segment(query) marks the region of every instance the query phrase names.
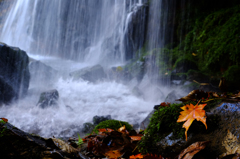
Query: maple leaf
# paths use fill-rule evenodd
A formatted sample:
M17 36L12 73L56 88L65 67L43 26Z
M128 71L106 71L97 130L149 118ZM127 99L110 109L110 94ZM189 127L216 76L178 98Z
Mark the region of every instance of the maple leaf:
M0 118L1 119L5 122L8 122L8 119L4 118Z
M180 112L180 113L179 117L177 121L177 122L181 122L186 121L183 125L183 126L186 130L185 132L186 140L187 142L187 132L190 126L195 119L198 121L200 121L206 126L206 130L207 128L206 119L205 110L202 109L208 104L200 104L198 105L199 101L195 106L192 104L188 104L180 108L184 111Z
M136 159L143 158L143 155L141 154L136 154L138 155L134 155L130 156L130 159Z

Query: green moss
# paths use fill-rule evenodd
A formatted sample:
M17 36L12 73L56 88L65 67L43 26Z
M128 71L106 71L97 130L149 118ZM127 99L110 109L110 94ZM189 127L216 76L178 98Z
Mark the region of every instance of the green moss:
M7 123L3 120L0 120L0 123L5 124Z
M158 142L159 142L171 133L172 133L171 137L169 139L173 140L180 139L185 140L185 130L186 129L182 128L184 122L178 123L177 120L182 110L183 109L179 108L187 104L191 103L195 105L198 103L196 102L190 101L192 102L177 104L172 104L168 107L161 107L156 111L154 113L150 120L150 123L147 128L144 132L144 135L139 145L139 149L143 154L148 153L156 153L157 149ZM219 116L211 116L211 118L208 118L207 121L208 128L207 131L204 125L204 124L198 121L194 121L190 127L188 131L188 135L190 134L205 133L209 133L218 128L218 126ZM206 112L212 108L217 105L220 101L218 100L214 100L210 102L209 102L205 108Z
M107 120L105 121L100 122L96 127L95 127L93 131L97 133L98 131L98 129L105 128L110 128L116 130L123 126L124 124L126 128L128 131L129 131L133 129L131 125L128 123L123 121L115 120Z

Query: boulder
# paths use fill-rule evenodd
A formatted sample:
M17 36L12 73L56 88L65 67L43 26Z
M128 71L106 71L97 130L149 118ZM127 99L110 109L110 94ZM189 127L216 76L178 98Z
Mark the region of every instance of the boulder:
M22 50L18 48L12 47L9 46L3 43L0 43L0 55L1 53L0 60L0 94L1 98L0 99L0 103L4 103L6 104L10 102L10 101L14 99L18 99L20 97L24 97L26 94L28 90L30 78L29 68L28 67L29 59L25 51Z
M175 90L174 90L170 92L166 97L164 101L164 102L173 103L180 103L180 101L176 101L176 99L177 99L183 95L179 95L179 93Z
M179 108L180 105L175 107L169 108L169 107L163 112L167 113L162 116L159 110L158 113L155 113L151 120L150 127L147 128L150 129L146 132L152 134L143 139L143 144L150 146L146 147L150 152L155 151L159 152L162 156L169 157L173 158L180 154L182 150L183 150L193 143L200 141L210 141L205 149L199 152L196 156L200 156L203 158L216 158L222 156L233 154L236 152L240 152L240 129L239 125L240 119L240 103L225 103L213 102L211 106L208 102L209 107L205 107L207 119L206 121L207 125L207 130L201 122L195 120L192 124L187 132L188 137L186 142L184 133L185 129L181 127L185 122L179 123L176 122L181 110ZM162 136L157 139L155 138L158 136ZM152 143L154 139L155 144ZM151 146L148 144L151 143Z
M148 115L140 124L140 128L141 130L145 130L148 126L150 122L150 120L155 111L156 110L152 110Z
M58 71L47 65L46 65L43 63L39 61L31 61L29 65L29 69L31 77L31 81L34 82L43 82L50 83L56 79L57 79L58 73Z
M104 116L94 116L93 119L93 123L94 125L98 125L100 122L112 119L111 116L112 115L108 115Z
M97 126L100 122L112 119L111 116L112 115L101 116L97 116L97 115L93 117L92 122L94 123L88 122L83 124L83 127L82 132L85 133L92 133L92 132L96 125Z
M105 79L107 77L102 66L100 65L96 65L92 67L87 67L80 70L76 71L70 73L70 76L73 77L74 80L78 80L81 79L92 82L97 82L97 81Z
M29 134L17 128L9 123L4 121L0 119L0 150L1 158L17 158L21 159L28 158L41 158L62 159L68 158L79 159L87 159L89 158L83 155L76 149L69 145L65 142L59 139L55 138L43 138L37 135L31 134Z
M57 90L55 89L53 90L52 90L41 93L39 100L37 104L37 106L41 107L42 108L46 108L52 106L57 106L57 102L59 97L59 94Z

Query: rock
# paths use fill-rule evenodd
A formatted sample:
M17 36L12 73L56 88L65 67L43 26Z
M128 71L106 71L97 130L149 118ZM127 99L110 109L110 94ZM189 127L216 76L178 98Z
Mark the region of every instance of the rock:
M100 65L96 65L92 67L87 67L80 70L76 71L70 73L70 76L73 77L74 80L78 80L81 79L92 82L97 82L98 80L102 80L106 78L107 77L102 66Z
M133 5L131 12L128 17L126 23L127 24L125 29L124 42L124 49L126 53L125 57L126 59L127 60L134 59L136 55L133 54L138 51L144 45L146 33L145 31L147 26L147 22L148 10L149 9L147 5L135 5L134 7ZM141 39L143 40L138 40Z
M141 130L145 130L148 126L150 122L150 118L151 118L155 111L156 110L152 110L145 119L141 122L140 127Z
M31 76L31 81L37 83L39 82L50 83L56 79L57 79L58 73L58 71L49 66L48 66L43 63L39 61L32 61L31 63L30 61L29 68Z
M181 95L179 95L177 91L175 90L174 90L170 92L165 99L164 102L173 103L182 103L180 101L176 101L176 98L177 100L180 96L181 97Z
M96 125L98 125L100 122L112 119L111 116L112 115L108 115L104 116L94 116L92 120L94 122L92 123L88 122L83 124L83 127L82 132L85 133L92 133L92 132Z
M216 158L223 154L229 154L231 149L238 148L238 153L240 150L240 145L238 144L240 140L240 129L239 125L240 121L240 103L223 103L219 104L218 105L216 101L215 107L213 104L210 108L206 108L207 124L207 130L201 122L195 120L190 127L187 133L188 137L187 142L184 137L175 137L171 128L170 130L168 125L159 125L159 131L153 129L157 128L149 128L153 130L152 131L156 131L156 134L165 136L164 138L157 142L154 148L164 156L173 158L180 154L180 152L186 148L193 143L200 141L210 141L206 148L198 153L199 156L204 156L204 158ZM154 122L161 123L169 123L169 117L165 117L164 121L159 120ZM151 142L150 138L148 138L147 142ZM231 138L231 136L235 138L234 141ZM176 120L173 120L175 125ZM177 135L181 132L174 134ZM155 115L154 119L157 119ZM180 127L183 125L177 125ZM173 129L178 129L177 127ZM227 145L223 143L228 143ZM230 146L235 144L235 146ZM231 135L228 134L231 132ZM151 132L150 130L147 132Z
M63 159L67 157L67 158L86 159L87 157L86 158L81 156L82 154L72 147L63 141L59 139L54 138L50 138L46 139L36 135L26 133L15 127L9 123L3 122L1 119L0 124L0 150L1 158L42 158Z
M0 94L1 98L0 99L0 103L4 103L6 104L10 102L14 99L18 99L20 97L24 97L27 93L29 85L30 77L30 75L28 67L29 60L27 55L25 51L18 49L20 48L11 47L3 43L0 43L0 55L1 53L0 60Z
M99 123L103 121L112 119L111 116L112 115L108 115L106 116L94 116L93 119L93 123L94 125L98 125Z
M52 106L57 106L57 102L59 97L59 95L58 91L54 89L55 90L52 90L41 93L39 100L37 104L37 106L38 106L42 108L46 108Z
M141 90L136 86L132 89L132 93L136 96L139 97L143 97L143 94Z
M92 132L94 128L96 126L89 122L85 123L84 122L82 132L85 133L92 133Z

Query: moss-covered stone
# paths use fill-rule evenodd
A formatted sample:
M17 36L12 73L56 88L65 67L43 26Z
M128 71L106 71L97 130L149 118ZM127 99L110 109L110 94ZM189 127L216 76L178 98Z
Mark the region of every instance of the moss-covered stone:
M154 113L150 121L150 123L146 130L144 131L144 135L139 145L139 149L143 154L146 153L160 154L162 155L170 152L170 148L174 149L175 153L178 153L182 150L175 146L179 144L176 144L172 147L168 145L170 143L167 143L168 147L163 142L178 142L180 141L185 142L185 129L181 127L183 126L183 122L179 123L177 121L181 111L183 110L179 107L181 107L187 104L187 103L181 103L179 104L172 104L168 107L161 107L156 111ZM204 124L198 121L194 121L190 127L188 131L188 136L199 134L207 134L212 132L218 128L219 115L212 115L208 117L207 121L208 129L205 128ZM213 108L218 104L219 104L220 100L214 100L209 102L205 108L206 112ZM193 104L197 104L196 102L190 101L192 102L187 102Z
M124 124L126 128L128 131L129 131L133 129L131 125L128 123L123 121L115 120L105 120L107 121L103 121L98 124L94 129L93 131L96 132L98 132L98 129L105 128L110 128L116 130L123 126Z

